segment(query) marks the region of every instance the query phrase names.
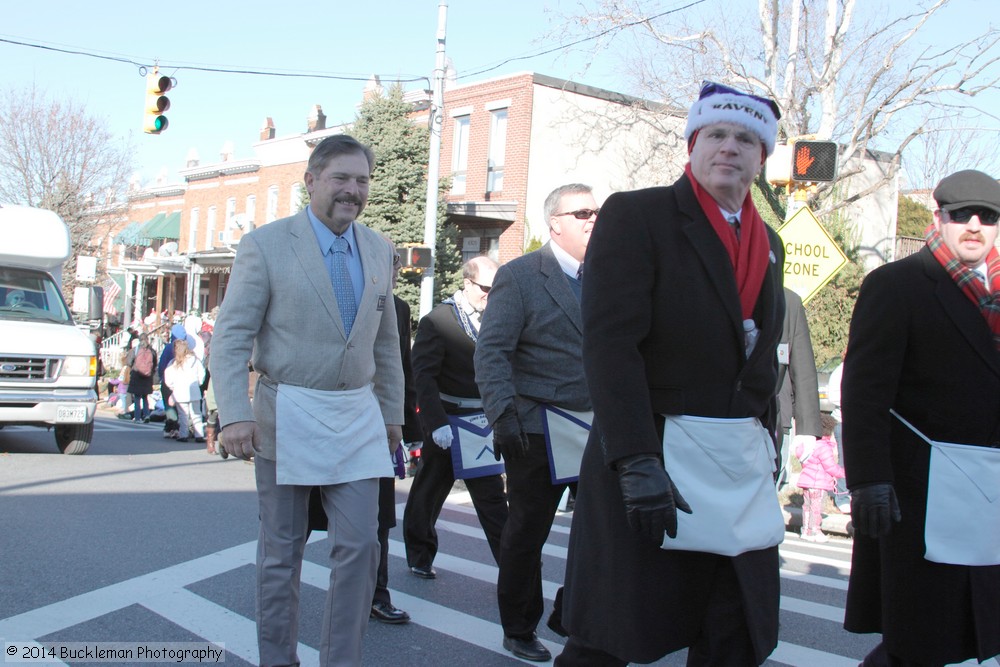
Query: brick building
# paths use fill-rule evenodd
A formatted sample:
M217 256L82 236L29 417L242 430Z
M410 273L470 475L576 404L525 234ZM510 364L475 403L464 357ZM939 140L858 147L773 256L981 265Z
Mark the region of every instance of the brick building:
M457 226L464 259L486 253L502 263L520 255L531 241L547 242L548 233L541 211L545 196L557 186L574 181L591 184L599 202L612 192L675 180L686 155L681 137L684 113L624 95L534 73L522 73L466 84L445 86L440 173L454 183L446 198L449 221ZM194 155L179 173L184 183L164 184L130 193L129 225L115 236L117 243L107 257L109 272L119 280L130 308L127 321L153 311L209 310L221 303L238 239L248 230L298 211L302 202L303 174L310 151L324 137L350 130L346 125L326 128L326 118L317 104L310 115L305 132L277 138L273 123L266 119L251 159L237 160L225 147L218 162L203 165ZM416 90L405 97L414 104L413 121L426 123L430 92ZM374 79L364 92L371 95L380 86Z

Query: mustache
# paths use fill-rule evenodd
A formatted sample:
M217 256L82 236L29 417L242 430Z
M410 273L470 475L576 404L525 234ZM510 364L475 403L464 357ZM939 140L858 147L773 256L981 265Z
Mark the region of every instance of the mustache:
M342 197L338 197L333 201L340 203L346 203L360 205L361 203L361 199L356 197L350 196L346 196Z
M981 233L969 232L965 232L959 237L959 242L963 242L969 240L977 241L981 243L985 243L985 237Z

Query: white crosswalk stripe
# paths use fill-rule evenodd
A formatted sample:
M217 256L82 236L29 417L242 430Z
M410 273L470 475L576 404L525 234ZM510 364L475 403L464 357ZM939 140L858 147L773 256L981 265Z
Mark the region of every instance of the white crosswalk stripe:
M0 641L36 641L130 607L138 605L196 637L225 645L230 660L257 663L256 632L252 612L247 616L193 589L218 577L239 575L238 580L252 592L256 543L248 542L0 620ZM391 570L397 581L390 580L393 603L411 614L411 625L430 632L407 635L406 644L412 652L416 641L423 657L410 664L405 651L398 654L395 665L438 663L426 659L434 655L435 641L445 640L479 650L477 667L520 663L501 647L502 631L495 608L495 584L498 572L466 494L454 493L450 498L437 525L442 547L434 562L440 578L432 583L408 576L405 567L405 549L398 526L390 543ZM857 664L873 641L862 647L847 640L848 635L840 628L850 566L850 541L836 538L823 545L802 542L790 533L779 551L783 562L781 577L788 589L781 597L782 629L795 626L794 641L784 637L766 664L817 667L844 667ZM545 573L561 575L569 529L569 516L559 516L544 552ZM324 533L315 533L310 540L315 550L302 567L303 596L308 588L324 590L329 580L329 569L315 557L316 543L324 541ZM844 637L844 647L851 646L850 655L803 645L803 638L820 634L828 639L822 646L831 647L830 637ZM298 651L302 666L319 665L319 649L300 639ZM555 656L560 652L562 640L540 627L541 640ZM546 578L543 583L544 598L552 600L561 582ZM682 665L684 657L674 654L655 665ZM102 428L116 428L118 424L104 422ZM463 664L460 657L448 664ZM998 667L995 660L983 664Z

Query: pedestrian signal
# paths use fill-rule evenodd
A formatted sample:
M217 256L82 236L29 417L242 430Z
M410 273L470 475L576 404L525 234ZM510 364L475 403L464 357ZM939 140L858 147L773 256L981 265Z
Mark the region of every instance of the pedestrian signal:
M419 246L403 248L401 254L401 263L403 268L429 268L433 266L433 257L431 248Z
M829 182L835 180L836 176L838 156L838 145L831 141L796 141L793 148L792 161L792 180L799 182Z
M144 117L144 132L150 134L158 134L168 128L168 118L162 114L170 108L170 100L164 94L173 87L173 80L169 77L159 75L156 69L147 76L147 80Z

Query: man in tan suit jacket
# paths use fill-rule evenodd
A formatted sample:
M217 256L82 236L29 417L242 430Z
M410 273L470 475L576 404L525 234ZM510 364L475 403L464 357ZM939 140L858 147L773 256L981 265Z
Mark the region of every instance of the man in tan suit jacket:
M378 478L392 475L390 455L401 442L404 382L391 284L393 249L382 236L355 221L366 204L374 158L371 150L346 134L327 138L313 150L304 179L312 200L305 211L254 230L241 240L213 339L211 364L225 452L244 459L254 456L261 518L257 565L258 591L257 618L260 665L297 665L299 580L307 532L309 488L319 486L330 525L331 575L323 626L320 662L324 665L360 665L362 639L370 612L378 555L377 528ZM250 361L260 376L252 404L245 391Z

